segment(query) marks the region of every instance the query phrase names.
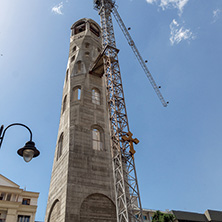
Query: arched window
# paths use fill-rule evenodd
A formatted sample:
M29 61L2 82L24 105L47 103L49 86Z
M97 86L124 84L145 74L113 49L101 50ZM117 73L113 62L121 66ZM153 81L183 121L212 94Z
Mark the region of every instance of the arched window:
M60 203L58 199L56 199L53 203L50 209L47 222L56 222L57 218L58 219L60 212Z
M77 73L80 73L82 69L82 63L83 62L79 61L77 63Z
M92 146L94 150L102 150L102 146L101 133L97 128L93 128L92 131Z
M73 100L76 101L77 101L81 99L81 88L82 87L78 86L74 88L73 91Z
M80 22L77 24L76 25L74 29L74 34L77 34L81 32L85 31L86 27L86 23L83 21L81 22Z
M65 109L66 111L67 101L67 96L65 96L63 100L63 102L62 113L64 113Z
M59 138L58 144L57 155L57 161L62 154L63 144L63 134L62 132Z
M95 104L100 105L100 91L98 89L94 88L93 90L92 88L92 102Z

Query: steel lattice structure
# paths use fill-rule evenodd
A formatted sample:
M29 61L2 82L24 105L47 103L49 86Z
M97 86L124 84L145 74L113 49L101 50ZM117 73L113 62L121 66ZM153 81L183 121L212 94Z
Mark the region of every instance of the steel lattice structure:
M156 83L146 65L134 42L122 20L115 6L114 6L112 10L112 12L123 33L126 38L128 43L131 47L140 64L149 80L152 86L161 102L164 107L167 107L168 102L165 101L159 89L159 88Z
M142 213L142 209L138 186L135 164L133 155L129 151L129 143L123 140L122 137L127 135L129 131L129 127L122 83L118 59L118 51L116 45L111 13L115 3L113 0L94 0L94 6L99 12L101 23L103 47L104 51L103 52L104 68L106 80L107 94L107 99L109 107L109 111L111 135L111 141L113 164L114 178L116 198L117 220L119 222L126 222L143 221Z

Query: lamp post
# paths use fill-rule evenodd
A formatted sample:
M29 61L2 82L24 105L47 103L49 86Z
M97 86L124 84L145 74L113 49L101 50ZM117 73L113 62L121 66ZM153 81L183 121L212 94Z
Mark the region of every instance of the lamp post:
M0 128L0 149L5 135L6 130L11 127L17 125L25 127L30 133L30 139L25 145L23 148L21 148L17 151L18 155L22 156L26 163L32 160L32 158L38 157L40 153L39 150L35 147L35 143L32 140L32 130L31 132L30 128L23 124L19 123L14 123L9 125L5 128L5 130L3 124Z

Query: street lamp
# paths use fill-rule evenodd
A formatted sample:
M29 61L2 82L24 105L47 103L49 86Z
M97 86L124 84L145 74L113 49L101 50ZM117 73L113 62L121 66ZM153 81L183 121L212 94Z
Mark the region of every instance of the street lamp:
M25 146L17 151L18 155L22 156L26 163L32 160L32 158L38 157L40 153L35 146L35 144L32 140L32 133L30 129L30 128L23 124L19 123L14 123L12 124L11 124L4 129L4 128L3 124L0 129L0 149L5 135L6 130L9 128L9 127L17 125L25 127L30 133L30 141L26 142Z

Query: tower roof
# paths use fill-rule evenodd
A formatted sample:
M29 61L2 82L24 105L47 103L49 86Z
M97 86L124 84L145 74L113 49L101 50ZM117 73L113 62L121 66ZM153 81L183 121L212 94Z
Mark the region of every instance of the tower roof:
M96 22L93 20L89 18L83 18L79 20L74 23L71 27L71 29L74 29L75 26L82 22L86 22L85 23L89 22L94 23L101 31L100 25Z

